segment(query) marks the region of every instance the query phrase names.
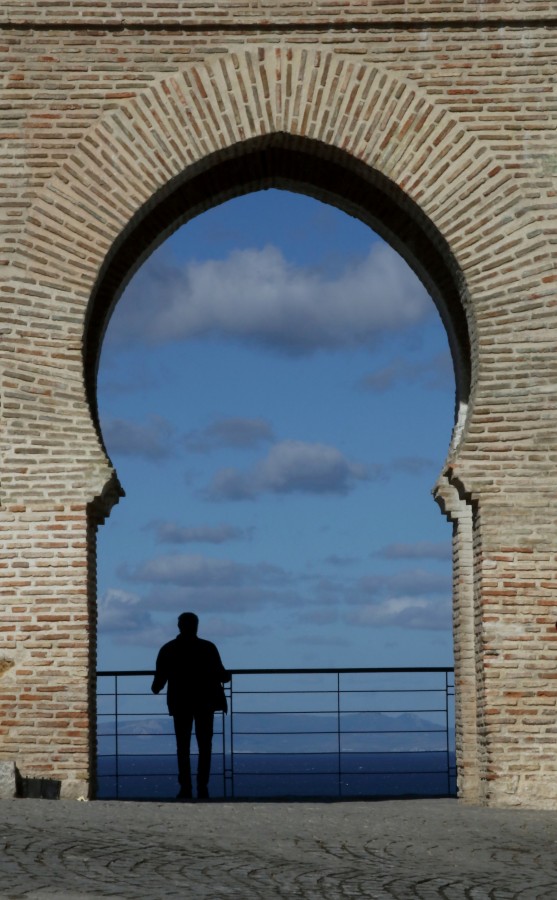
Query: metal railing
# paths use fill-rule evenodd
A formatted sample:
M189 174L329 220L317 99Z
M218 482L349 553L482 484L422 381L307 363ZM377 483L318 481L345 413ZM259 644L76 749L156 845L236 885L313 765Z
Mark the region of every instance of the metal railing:
M221 798L451 796L457 792L454 752L454 669L446 667L429 668L257 669L232 670L232 680L226 687L229 715L216 714L210 796ZM149 692L153 671L99 671L97 675L98 765L98 796L105 798L167 799L175 796L177 788L175 744L171 718L167 716L165 698ZM196 743L192 738L192 764L195 771Z

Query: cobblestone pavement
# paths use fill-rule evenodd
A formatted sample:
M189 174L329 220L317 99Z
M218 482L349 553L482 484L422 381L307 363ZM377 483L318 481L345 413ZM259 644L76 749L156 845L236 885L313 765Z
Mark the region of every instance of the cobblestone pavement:
M444 799L364 802L218 802L198 803L80 802L37 800L0 801L0 898L39 900L85 898L152 898L267 900L274 898L303 898L307 900L330 900L340 898L399 898L443 898L447 900L536 900L541 897L557 900L557 812L475 808Z

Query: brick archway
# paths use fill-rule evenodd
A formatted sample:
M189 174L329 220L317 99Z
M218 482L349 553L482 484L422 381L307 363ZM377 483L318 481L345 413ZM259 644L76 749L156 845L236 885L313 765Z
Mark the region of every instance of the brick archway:
M176 227L210 206L250 189L273 186L294 186L337 205L370 223L416 268L438 304L449 334L460 396L467 404L471 388L475 344L474 305L470 302L467 281L481 275L459 261L470 256L469 246L478 242L478 216L490 224L481 237L497 252L506 235L499 225L508 212L509 198L518 188L511 171L496 164L488 146L414 86L376 67L370 68L334 53L294 48L271 51L261 48L219 58L211 65L193 66L168 79L163 79L101 116L43 184L26 223L26 240L21 243L24 270L47 291L73 292L76 321L86 308L86 381L91 398L98 350L109 308L146 255ZM463 204L455 207L455 195Z
M6 670L0 682L0 709L8 727L2 757L16 759L23 773L59 778L65 797L84 793L90 780L94 649L94 531L118 494L118 485L95 426L94 381L98 351L109 311L129 277L155 245L186 219L232 195L261 186L294 186L337 204L375 226L404 254L428 284L447 325L465 417L461 419L437 488L437 499L455 525L455 611L460 787L463 798L491 803L556 804L553 760L536 750L536 768L525 765L548 733L542 711L556 702L543 677L551 645L547 602L547 536L552 504L540 478L557 438L544 438L552 413L531 423L546 381L535 354L536 336L525 340L526 310L551 317L552 256L540 234L547 226L545 161L516 146L502 152L499 131L453 106L450 95L396 70L396 66L350 55L341 48L264 44L218 52L205 61L171 67L171 74L147 75L129 90L115 90L95 106L86 128L88 97L81 99L81 130L50 154L45 170L33 165L13 229L3 300L8 342L3 381L3 531L10 556L7 593L13 625L0 652ZM525 398L506 393L501 373ZM533 497L532 477L542 491Z

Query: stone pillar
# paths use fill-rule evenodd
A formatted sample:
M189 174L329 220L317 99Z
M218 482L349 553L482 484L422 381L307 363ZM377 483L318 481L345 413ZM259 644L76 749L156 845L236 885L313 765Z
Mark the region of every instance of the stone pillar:
M27 505L12 505L0 512L0 557L3 605L0 633L0 759L16 765L21 779L45 779L52 782L51 794L59 788L63 797L89 796L90 786L94 782L96 616L94 606L95 582L95 527L89 510L82 504L63 504L36 503Z
M83 303L72 291L37 286L34 276L21 270L11 276L19 284L21 305L16 316L12 289L0 287L0 319L4 324L0 354L0 434L1 468L0 517L0 762L16 765L22 779L50 781L49 796L59 789L62 797L88 796L93 770L95 648L95 528L119 495L118 484L92 422L91 411L85 397L82 357Z
M482 667L477 651L476 633L478 628L477 604L475 600L474 555L474 520L472 504L461 497L446 475L442 475L434 491L434 497L453 526L453 630L454 646L457 789L459 798L468 803L477 803L485 800L485 783L482 779L482 762L484 750L478 734L478 700L482 684Z
M557 807L557 761L555 755L555 715L557 704L555 605L554 597L557 554L553 525L557 511L550 493L514 490L502 479L496 490L488 489L474 497L464 491L462 483L449 468L435 488L435 497L454 526L454 619L458 786L460 799L493 806Z
M557 759L555 752L557 689L555 602L557 551L554 529L556 510L554 498L541 491L508 492L502 498L488 497L479 505L476 530L481 536L481 570L475 573L481 599L481 618L477 619L476 638L483 666L483 685L479 699L483 712L481 726L486 752L486 798L490 805L557 808Z

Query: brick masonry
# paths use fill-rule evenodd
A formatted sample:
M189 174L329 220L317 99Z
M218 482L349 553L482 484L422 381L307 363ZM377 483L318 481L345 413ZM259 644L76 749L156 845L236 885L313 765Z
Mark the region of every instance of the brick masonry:
M405 256L429 287L445 322L456 366L458 422L434 495L454 528L454 601L459 789L462 800L493 805L557 807L556 533L557 389L556 213L557 135L557 16L554 3L535 0L369 0L365 2L147 2L4 0L0 14L1 129L0 152L0 421L0 574L2 582L0 633L0 761L15 761L22 776L59 781L63 798L89 794L94 776L95 532L120 494L118 479L104 451L96 414L94 374L106 319L131 273L166 235L202 210L247 190L274 186L309 192L367 221Z

